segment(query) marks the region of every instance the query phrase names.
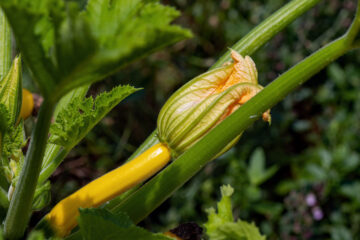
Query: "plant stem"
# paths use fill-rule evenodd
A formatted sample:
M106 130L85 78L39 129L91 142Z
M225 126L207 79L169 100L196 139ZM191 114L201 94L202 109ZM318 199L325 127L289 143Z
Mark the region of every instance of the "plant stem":
M33 198L41 168L44 153L48 136L49 129L51 121L51 117L54 110L54 104L45 99L40 109L36 125L33 131L29 148L21 172L14 194L11 200L8 212L5 220L4 229L6 238L10 239L14 239L22 237L28 222L31 210Z
M44 163L39 176L38 183L40 184L46 181L52 174L55 170L61 163L71 150L67 149L66 149L58 145L52 144L50 144L47 146L51 148L51 150L46 149L46 153L44 154L50 154L44 159L48 160L46 159L52 160L45 163Z
M5 15L0 7L0 80L5 76L10 68L11 64L11 36L10 27L7 22Z
M2 157L3 145L3 133L1 132L2 130L0 129L0 163L3 167L5 164L5 163Z
M6 76L11 66L11 36L10 27L7 22L5 15L0 7L0 82L4 76ZM4 189L0 187L0 205L6 209L9 205L9 201L7 197L7 193ZM3 135L4 134L0 133L0 164L2 161L2 155L3 145L2 143L3 139Z
M47 180L64 159L71 150L71 148L65 149L61 146L52 143L48 143L46 147L42 168L39 178L38 183L41 183ZM75 89L70 92L66 95L58 102L54 111L53 117L55 120L60 111L67 108L73 98L84 98L90 86L88 84L81 87Z
M168 167L147 183L143 187L126 199L114 209L114 212L126 212L136 224L143 219L168 198L187 181L193 176L219 152L224 147L240 133L253 123L262 113L276 104L292 91L322 69L331 62L345 53L349 47L346 43L346 39L342 37L319 50L295 66L279 77L227 118L216 127L202 139L182 155Z
M235 44L232 48L238 52L243 55L250 55L253 53L266 43L275 35L296 19L301 15L311 8L321 0L295 0L287 4L273 14L252 30L248 34ZM230 51L228 51L210 68L212 69L220 66L226 62L231 60Z
M246 35L239 41L234 45L231 48L237 51L243 55L250 55L252 54L285 27L320 1L318 0L294 0L289 3L277 11L269 17L263 22ZM156 144L158 141L156 134L157 130L155 129L148 137L144 142L133 154L128 160L128 161L139 154L143 152L148 148ZM231 59L230 56L230 51L228 51L209 69L212 69L220 66ZM121 196L112 200L109 205L114 206L120 203L123 199Z
M345 36L346 36L346 40L349 45L353 43L356 38L360 28L360 0L358 0L357 3L357 9L355 17L352 23Z

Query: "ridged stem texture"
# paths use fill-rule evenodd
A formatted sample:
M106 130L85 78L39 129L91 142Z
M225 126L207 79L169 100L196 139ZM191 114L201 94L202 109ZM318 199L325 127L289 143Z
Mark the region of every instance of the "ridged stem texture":
M20 175L20 176L10 203L9 209L7 213L4 225L4 232L7 239L16 239L22 237L28 222L31 211L34 194L41 168L44 153L47 141L51 119L54 108L54 104L45 99L40 109L36 125L31 136L30 144L28 149Z
M1 9L0 7L0 80L5 76L10 68L11 64L11 34L10 27L7 22L5 15Z

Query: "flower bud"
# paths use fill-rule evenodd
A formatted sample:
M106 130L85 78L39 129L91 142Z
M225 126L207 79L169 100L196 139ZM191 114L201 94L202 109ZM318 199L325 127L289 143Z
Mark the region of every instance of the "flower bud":
M232 50L231 54L233 61L225 66L207 72L197 77L186 84L172 95L161 110L158 119L158 134L160 141L165 143L171 148L173 155L177 156L189 148L233 112L264 88L258 84L258 75L255 64L249 56L243 57L238 53ZM224 152L233 146L239 138L241 134L225 147L218 155ZM264 120L270 122L270 112L269 110L262 115Z
M5 77L0 81L0 101L6 108L8 112L10 119L10 125L15 125L19 115L21 107L22 99L22 90L21 67L21 61L20 57L15 58L9 71Z

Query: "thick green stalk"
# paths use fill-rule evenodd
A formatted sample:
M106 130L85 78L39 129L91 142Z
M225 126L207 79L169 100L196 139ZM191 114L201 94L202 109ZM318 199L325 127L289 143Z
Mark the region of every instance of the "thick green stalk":
M320 1L318 0L296 0L290 2L277 11L265 20L251 31L231 48L243 55L250 55L266 43L275 35L300 16ZM212 69L220 66L226 62L231 60L230 51L228 51L210 68Z
M65 149L61 146L52 143L48 143L46 147L42 168L39 178L38 183L41 183L47 180L65 158L71 149ZM53 117L55 120L60 111L68 106L72 99L77 97L81 98L85 97L90 85L87 85L80 87L73 90L64 96L57 105L54 111Z
M182 155L168 167L147 183L143 187L126 199L112 211L116 212L126 212L134 222L138 222L142 220L168 198L187 181L193 176L219 152L224 147L240 133L253 123L262 113L276 104L296 88L322 69L331 62L345 53L349 47L346 43L346 39L343 37L326 46L310 56L295 66L279 77L260 92L216 127L202 139Z
M1 9L0 7L0 80L5 76L10 68L11 64L11 36L10 27L7 22L5 15Z
M48 136L49 129L51 121L51 117L54 110L54 104L45 99L40 109L36 125L33 131L30 144L18 182L16 186L14 194L11 200L8 212L5 220L4 229L5 236L9 239L16 239L22 237L28 222L31 210L33 198L41 168L44 153Z
M346 34L347 38L347 43L351 45L353 43L357 36L360 28L360 1L357 1L357 9L355 17L351 25Z
M243 55L251 55L285 27L320 1L321 0L294 0L289 3L277 11L269 17L263 22L246 35L239 41L234 45L231 48L237 51ZM133 154L129 159L130 160L143 152L150 147L154 145L159 141L156 135L157 130L155 129L148 137L144 142ZM230 55L230 51L227 51L210 69L218 67L222 65L226 62L231 60ZM113 206L120 203L124 198L120 197L112 200L110 205Z
M0 162L0 163L3 167L5 163L4 164L2 156L3 146L3 133L1 131L2 131L0 127Z
M0 7L0 82L4 76L6 76L11 66L11 34L10 27L7 22L5 15ZM0 187L0 205L6 209L9 205L9 201L7 197L7 193L4 189ZM2 143L3 137L1 133L0 134L0 161L1 163Z

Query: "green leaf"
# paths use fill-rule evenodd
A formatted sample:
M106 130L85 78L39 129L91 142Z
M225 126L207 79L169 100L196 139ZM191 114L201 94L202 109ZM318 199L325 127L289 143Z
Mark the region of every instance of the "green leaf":
M105 239L117 240L115 239L124 240L130 239L133 240L168 240L172 239L167 237L162 234L154 234L134 225L131 221L128 216L122 213L114 215L104 209L80 209L80 216L78 220L81 234L84 240L96 240L100 239L107 240Z
M261 235L257 227L252 223L251 224L241 220L233 221L232 209L231 202L231 196L233 192L232 186L222 186L221 189L222 197L218 204L218 213L212 208L208 210L208 222L204 224L208 236L210 240L263 240L266 238Z
M229 185L225 185L220 188L222 197L221 201L217 203L218 211L218 218L219 216L222 220L229 221L233 221L232 209L231 198L230 198L234 191L234 189Z
M22 88L21 65L21 57L16 57L13 62L11 67L7 74L0 82L0 102L5 105L9 113L10 117L10 125L14 125L18 119L20 113L22 100Z
M173 19L178 16L179 12L170 7L154 2L135 0L121 0L117 1L105 0L90 0L85 10L81 11L76 3L51 0L40 0L36 1L28 0L6 0L0 2L8 18L25 59L34 74L34 78L38 83L43 94L57 100L71 89L100 80L132 61L170 44L191 36L189 31L170 24Z
M69 149L66 151L59 145L53 144L48 141L45 152L42 166L42 170L38 179L38 183L45 181L55 170L63 160L71 149ZM57 104L53 114L53 118L56 119L58 115L63 109L67 109L72 99L76 97L82 99L84 98L90 86L85 84L84 86L74 89L68 93L63 97L61 99Z
M250 159L248 170L249 179L251 184L255 186L257 186L261 184L267 180L271 177L277 172L278 168L277 166L274 166L268 169L265 168L265 154L262 148L258 148L251 154Z
M11 34L10 27L7 22L6 18L1 8L0 11L0 33L1 31L0 38L0 81L7 73L10 68L11 62L11 55L12 57L11 48Z
M4 133L5 133L9 125L10 119L8 111L5 105L1 103L0 104L0 133L2 137Z
M131 86L119 86L114 88L109 92L101 93L95 100L91 97L85 98L77 97L72 99L67 108L63 108L59 113L54 124L51 125L50 132L51 133L50 142L56 144L61 145L69 149L73 148L104 116L125 98L131 94L139 90Z
M23 165L24 159L22 148L25 144L24 138L24 134L23 121L22 121L16 126L10 126L7 131L3 136L3 142L2 157L3 169L6 179L7 177L8 182L15 186L18 180L18 177L21 171Z
M218 233L209 239L214 240L218 240L222 239L227 240L260 240L265 239L265 237L261 235L258 229L255 225L256 224L246 222L241 220L236 221L238 222L230 223L226 223L223 225L218 227L217 232L218 230Z
M53 26L50 21L50 8L57 9L62 2L63 1L49 0L41 0L37 1L27 0L5 0L0 3L5 13L15 35L17 43L23 55L24 60L26 61L32 72L35 76L34 79L38 82L40 89L44 94L49 93L54 89L56 76L55 68L45 50L48 50L50 45L53 45L48 40L53 33ZM47 49L43 46L47 41Z
M61 67L61 73L65 73L62 77L63 80L61 85L66 91L80 85L97 81L132 61L165 46L191 36L190 32L183 29L177 26L169 25L172 20L180 14L172 7L166 7L157 3L146 3L138 0L134 1L124 0L120 1L100 0L90 0L83 14L77 15L80 19L78 25L83 24L81 29L75 30L83 33L81 39L74 38L70 46L75 46L70 48L69 43L67 38L61 43L63 56L57 62L63 61L67 64ZM59 33L59 37L63 35L65 36L72 35L75 29L69 23L63 32ZM79 47L75 47L78 43L83 49L75 56L81 56L72 64L66 59L74 58L74 51ZM92 46L83 46L85 42ZM88 36L88 29L92 37Z
M4 139L3 144L4 142L3 154L4 156L9 157L20 154L21 153L22 155L21 148L23 147L24 143L24 137L23 124L21 121L15 128L15 126L10 128L4 136Z
M23 124L22 120L17 126L14 126L10 120L10 115L7 109L4 105L0 103L0 148L1 170L1 174L4 174L8 181L11 182L16 179L22 167L23 161L22 147L24 143L23 134Z

